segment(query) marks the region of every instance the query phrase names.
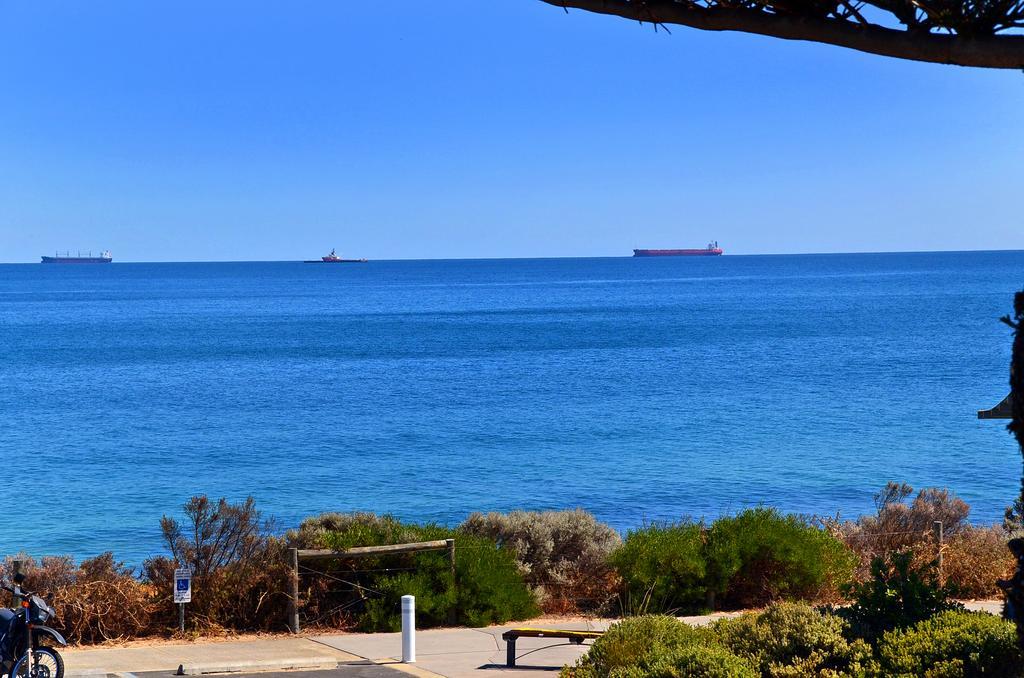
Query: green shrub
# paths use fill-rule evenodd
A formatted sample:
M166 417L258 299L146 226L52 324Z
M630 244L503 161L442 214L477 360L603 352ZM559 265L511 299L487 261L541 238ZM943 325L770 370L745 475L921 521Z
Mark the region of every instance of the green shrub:
M936 614L949 610L962 609L962 605L952 600L953 590L939 584L935 563L915 566L912 552L891 553L888 558L877 557L873 559L871 566L872 577L869 581L850 585L845 590L854 603L836 612L851 623L853 633L872 643L887 631L911 626Z
M424 530L433 527L402 522L390 514L379 515L365 512L329 513L304 520L300 525L299 529L288 534L289 541L300 547L313 548L345 549L354 547L414 542L423 540Z
M547 612L556 613L600 610L616 595L617 579L607 557L622 543L619 534L611 527L598 521L588 512L578 509L569 511L524 512L473 514L459 527L460 532L489 539L512 551L527 583L534 588Z
M878 643L878 653L883 669L882 675L897 676L965 677L988 676L999 678L1010 678L1024 675L1024 657L1016 643L1015 626L990 614L961 611L948 611L916 624L913 628L887 632Z
M711 625L710 631L721 644L735 654L749 660L766 676L861 675L871 667L872 649L861 640L851 642L846 638L847 623L834 615L820 612L806 605L787 603L770 605L764 612L757 614L751 613L735 619L720 620Z
M482 626L535 616L538 612L534 597L524 582L511 551L499 548L494 541L461 533L438 525L402 523L391 515L355 514L328 514L303 522L298 530L287 535L293 543L337 550L355 547L450 539L456 540L456 573L453 581L448 553L441 551L376 556L350 561L324 561L314 566L329 575L334 591L323 588L310 593L318 610L347 609L353 622L364 631L395 631L400 629L400 598L408 594L416 596L417 622L422 628L450 624Z
M723 647L712 644L708 645L692 645L677 649L664 658L653 663L642 675L646 678L759 678L760 674L749 661L739 657Z
M652 526L629 533L624 544L610 557L624 583L627 600L641 611L671 612L712 606L711 594L719 594L720 607L737 608L757 606L785 598L820 600L824 597L836 597L839 587L851 579L857 559L839 539L797 516L781 514L774 509L756 508L716 520L708 530L700 523L685 522L664 526Z
M611 676L644 676L654 664L663 662L679 650L700 644L706 633L668 616L656 616L650 615L629 618L611 626L601 637L596 639L587 654L578 661L576 665L563 671L563 675L585 678Z
M387 539L399 543L404 536L412 536L402 534L403 524L390 515L380 515L364 512L352 512L350 513L327 513L304 519L297 530L289 530L285 536L289 546L306 549L328 549L328 543L337 544L339 540L346 539L356 546L361 534L372 534L374 539L379 539L379 533L387 534Z
M781 598L818 599L851 580L857 559L842 542L827 532L794 515L783 515L773 508L754 508L715 521L709 532L706 549L708 586L722 595L722 606L737 608L759 606Z
M535 597L524 582L518 570L513 554L507 550L499 548L490 540L451 533L456 539L456 571L458 586L457 621L466 626L479 627L536 617L539 613Z
M689 522L662 526L650 526L629 532L625 541L611 556L610 561L623 581L626 603L624 613L653 611L666 612L697 609L704 604L706 567L701 524Z

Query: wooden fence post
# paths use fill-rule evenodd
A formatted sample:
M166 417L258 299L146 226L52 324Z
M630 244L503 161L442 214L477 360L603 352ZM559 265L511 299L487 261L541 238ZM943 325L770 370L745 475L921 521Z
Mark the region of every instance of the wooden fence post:
M299 574L298 551L295 547L288 549L289 554L291 595L289 605L289 627L292 633L298 634L300 630L299 619Z
M943 569L943 547L944 543L943 526L942 521L934 521L933 527L937 551L937 561L939 581L941 585L945 583Z
M12 580L13 576L24 572L25 564L26 561L19 559L14 559L12 562ZM11 594L11 607L16 608L20 605L20 601L16 600L13 594Z
M445 539L449 556L452 581L452 587L455 603L449 614L449 624L456 625L458 614L457 604L458 606L458 590L456 570L455 539Z

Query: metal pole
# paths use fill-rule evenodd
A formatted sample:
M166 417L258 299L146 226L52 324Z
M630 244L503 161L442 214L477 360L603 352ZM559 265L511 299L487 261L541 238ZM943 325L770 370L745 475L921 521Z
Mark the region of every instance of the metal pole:
M291 594L289 604L289 628L293 633L298 634L300 629L299 624L299 575L298 552L297 548L289 548L289 556L291 568Z
M185 626L184 628L185 618L185 603L179 603L179 629L180 633L184 634Z
M937 553L937 563L939 579L940 583L944 583L943 570L943 544L944 540L943 529L943 525L942 521L934 521L933 526L936 543Z
M402 625L402 663L413 663L416 661L415 652L415 597L411 595L406 595L401 597Z

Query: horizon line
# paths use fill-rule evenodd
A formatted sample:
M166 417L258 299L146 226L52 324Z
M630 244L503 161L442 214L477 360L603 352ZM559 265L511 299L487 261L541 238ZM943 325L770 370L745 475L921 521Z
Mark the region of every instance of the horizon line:
M722 254L723 257L817 256L874 255L919 254L951 254L1024 252L1024 248L1007 248L1003 249L894 250L839 251L825 252L789 252ZM576 255L554 256L521 256L507 257L495 256L469 257L387 258L369 258L364 262L358 263L417 261L504 261L527 260L592 259L676 259L688 257L637 257L629 255L596 255L586 256ZM321 263L300 259L277 259L273 260L251 259L232 260L210 259L194 260L112 260L110 264L158 264L215 263ZM0 265L39 265L40 261L3 261Z

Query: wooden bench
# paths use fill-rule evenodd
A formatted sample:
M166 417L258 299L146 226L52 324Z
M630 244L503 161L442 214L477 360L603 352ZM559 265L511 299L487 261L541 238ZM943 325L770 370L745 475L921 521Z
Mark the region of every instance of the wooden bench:
M526 628L517 628L508 630L502 634L502 638L507 644L507 653L506 666L513 669L516 665L516 642L518 638L528 637L533 638L554 638L568 640L571 645L582 645L585 640L599 638L603 632L597 631L583 631L548 629Z

